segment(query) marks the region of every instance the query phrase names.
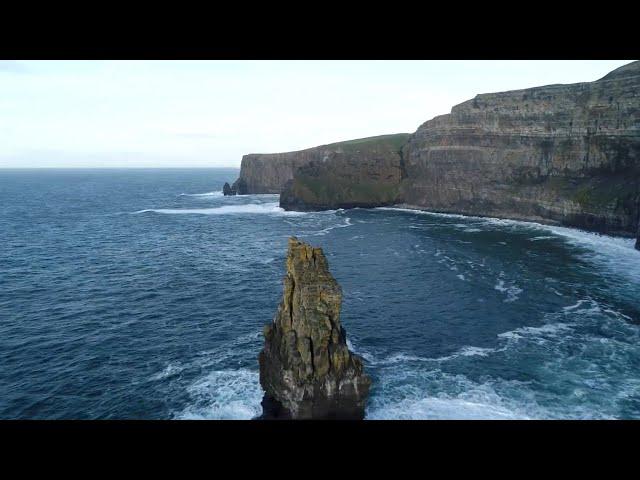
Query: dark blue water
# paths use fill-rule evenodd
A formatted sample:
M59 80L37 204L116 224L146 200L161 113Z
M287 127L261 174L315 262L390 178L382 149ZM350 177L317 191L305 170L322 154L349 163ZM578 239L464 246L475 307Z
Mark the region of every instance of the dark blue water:
M324 248L332 271L344 290L343 321L353 349L362 354L374 381L367 418L640 418L640 253L632 249L633 240L604 237L568 229L504 221L381 209L309 213L281 212L274 195L221 197L222 183L236 179L238 170L173 170L0 170L0 418L90 419L99 418L250 418L260 412L257 356L262 344L261 327L272 319L281 295L287 239L291 234Z

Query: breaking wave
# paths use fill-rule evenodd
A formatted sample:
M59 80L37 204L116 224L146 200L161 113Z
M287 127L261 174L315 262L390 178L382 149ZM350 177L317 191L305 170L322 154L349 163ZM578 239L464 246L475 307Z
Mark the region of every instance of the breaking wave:
M186 389L193 402L184 410L176 415L176 419L207 419L230 420L249 420L261 414L261 402L263 393L259 383L259 372L252 370L240 369L238 370L222 370L210 372L206 377L200 379Z
M224 195L222 191L213 191L215 192L210 192L194 194L181 193L180 196L195 197L223 197Z
M146 209L132 212L132 214L152 213L165 214L189 214L212 215L232 215L245 214L260 215L262 214L284 216L302 216L308 214L304 212L287 211L281 208L277 202L271 203L255 203L239 205L227 205L218 207L206 208L165 209Z
M534 230L550 232L555 236L541 235L527 239L531 242L535 242L560 238L574 246L588 251L584 258L599 265L607 268L636 282L640 282L640 255L635 249L635 239L618 237L586 231L574 228L546 225L540 223L498 218L434 212L410 208L396 207L379 207L374 210L396 211L459 220L467 220L469 224L447 224L456 227L460 227L465 231L472 232L480 231L476 227L481 226L498 228ZM505 245L505 242L497 242ZM474 226L470 227L472 221Z

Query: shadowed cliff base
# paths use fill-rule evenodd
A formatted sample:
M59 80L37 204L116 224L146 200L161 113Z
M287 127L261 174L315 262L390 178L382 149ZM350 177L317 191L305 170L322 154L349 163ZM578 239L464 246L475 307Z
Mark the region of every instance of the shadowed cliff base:
M321 248L315 248L292 237L289 239L283 297L272 324L264 327L265 345L259 356L260 372L260 382L265 394L262 404L264 413L259 419L363 419L365 406L371 383L369 376L365 374L362 359L348 350L346 343L346 333L340 322L342 290L328 270L328 264Z

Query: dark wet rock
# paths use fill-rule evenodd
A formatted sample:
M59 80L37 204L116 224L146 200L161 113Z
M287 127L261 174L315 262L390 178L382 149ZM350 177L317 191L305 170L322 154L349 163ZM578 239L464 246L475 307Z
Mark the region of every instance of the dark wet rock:
M233 194L244 195L250 193L247 188L246 183L242 178L238 178L233 184L231 188L235 193ZM253 192L256 193L258 192Z
M236 189L230 186L226 181L223 187L223 194L226 196L231 196L236 195Z
M289 241L284 282L284 293L273 322L264 329L265 345L259 356L260 372L260 383L265 392L263 403L263 419L285 418L292 419L362 419L371 383L369 376L365 374L362 359L348 350L346 343L346 333L340 322L342 295L341 288L328 270L328 264L321 248L315 248L292 237Z

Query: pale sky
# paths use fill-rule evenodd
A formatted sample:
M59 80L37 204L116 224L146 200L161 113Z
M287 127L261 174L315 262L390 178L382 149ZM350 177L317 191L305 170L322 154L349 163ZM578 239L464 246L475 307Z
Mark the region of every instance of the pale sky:
M420 124L438 115L448 113L452 107L479 94L525 88L550 84L594 81L631 60L584 61L342 61L0 61L0 167L239 167L243 154L291 151L339 141L383 134L415 131Z

